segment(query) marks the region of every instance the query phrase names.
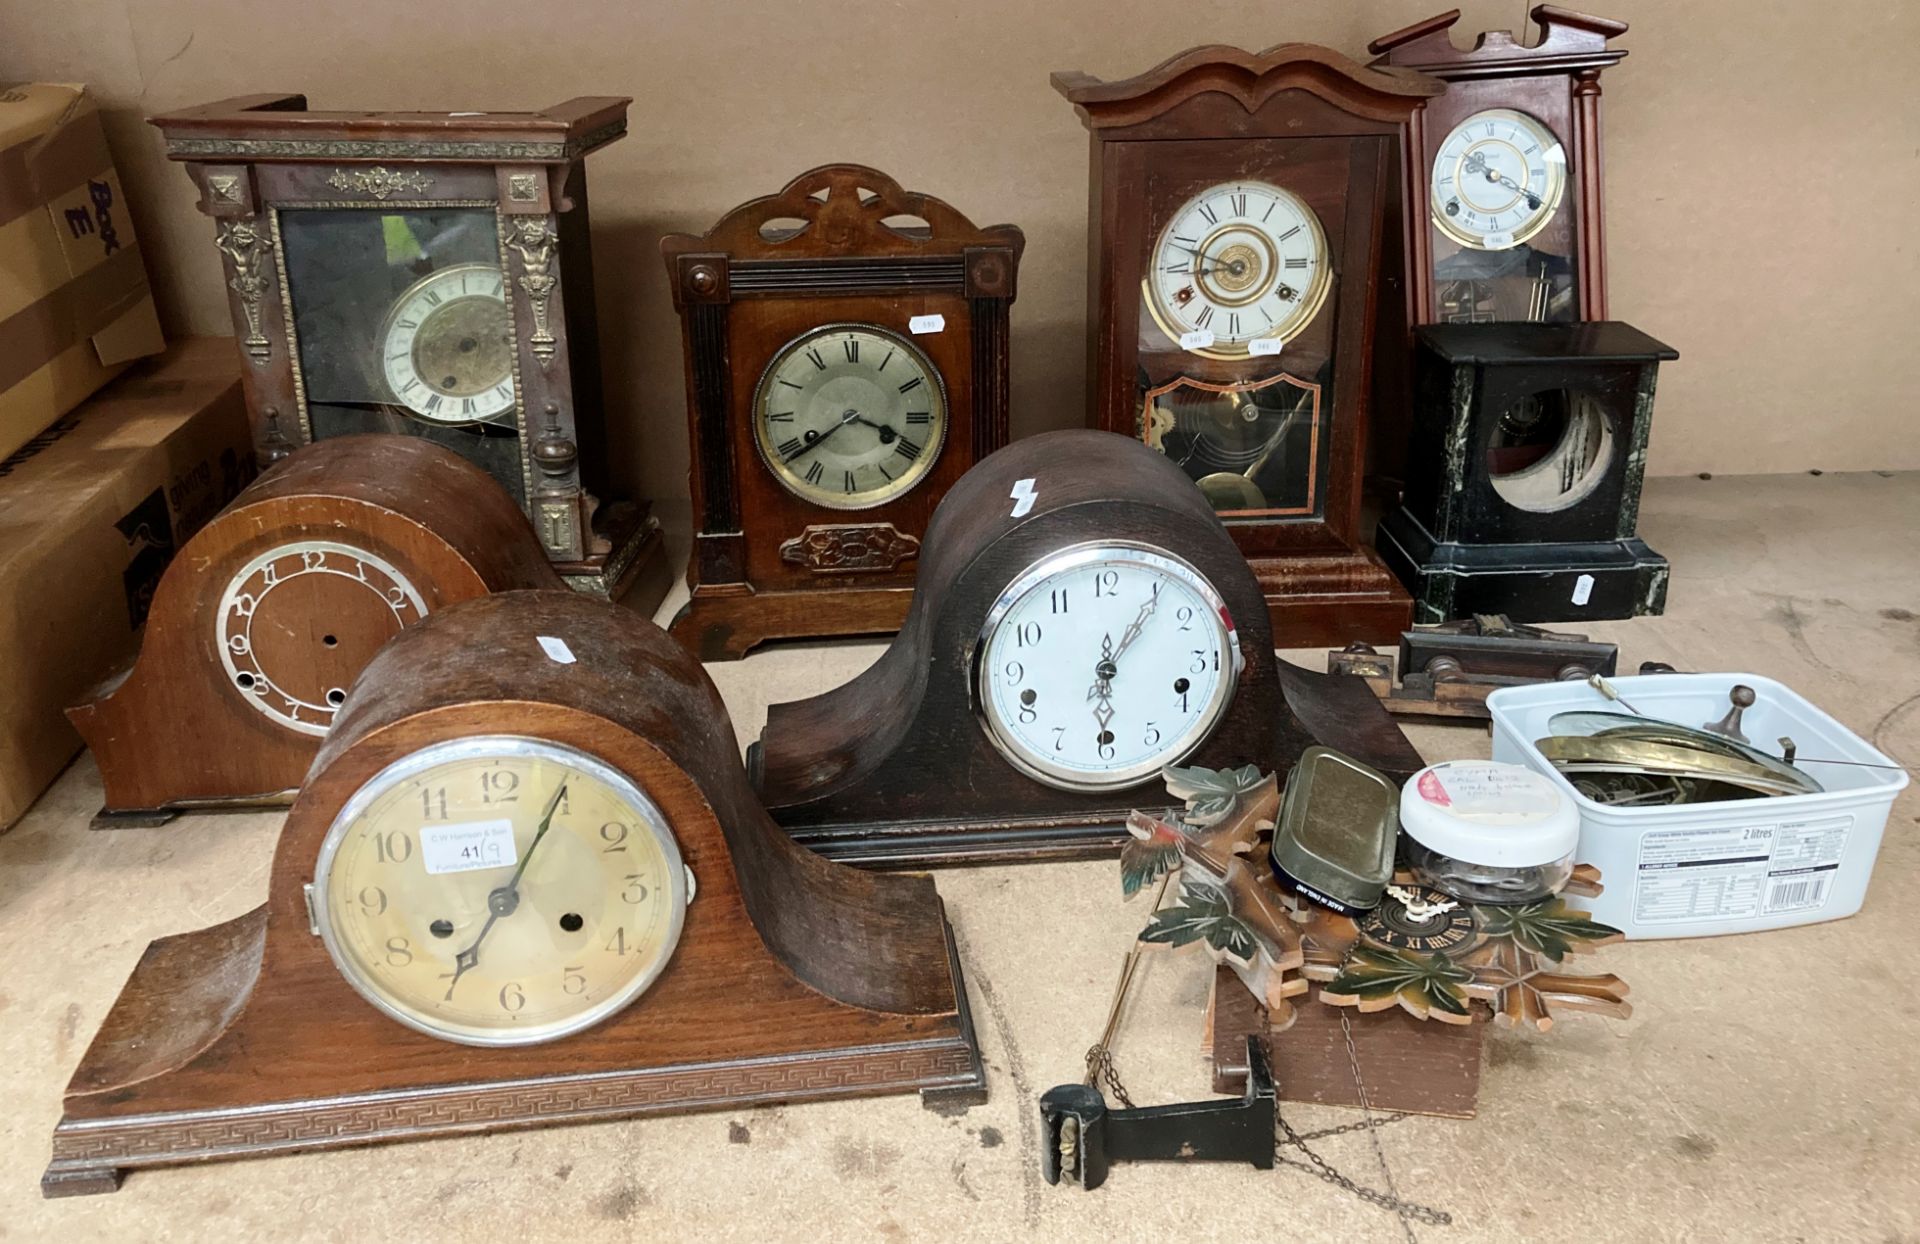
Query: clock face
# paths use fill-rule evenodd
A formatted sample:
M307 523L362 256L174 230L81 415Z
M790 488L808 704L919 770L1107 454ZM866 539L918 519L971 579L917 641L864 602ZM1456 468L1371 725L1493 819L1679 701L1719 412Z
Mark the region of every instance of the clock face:
M433 744L388 766L352 796L335 819L317 856L312 911L329 952L348 982L377 1008L409 1027L450 1041L476 1045L524 1045L572 1034L608 1018L636 1000L662 973L678 942L689 896L689 878L670 827L659 808L621 773L568 746L526 738L487 735Z
M757 387L753 409L755 439L763 458L784 488L809 502L833 509L854 510L878 506L907 492L929 472L943 445L948 415L944 387L937 369L912 342L883 328L839 323L813 330L785 346L768 365Z
M1021 770L1049 785L1079 791L1114 789L1139 783L1178 763L1209 736L1231 699L1242 665L1236 632L1217 591L1193 566L1165 551L1125 542L1101 542L1066 549L1039 562L1008 586L990 611L974 656L976 702L992 742Z
M1559 141L1544 124L1525 114L1508 108L1479 111L1457 125L1440 145L1431 174L1431 215L1437 229L1466 248L1491 251L1507 250L1537 235L1552 219L1560 205L1566 186L1566 155Z
M492 265L473 263L444 268L421 279L400 295L388 315L381 335L384 376L396 400L416 415L437 423L460 424L486 421L514 411L513 334L501 271Z
M225 587L216 615L216 646L229 681L246 702L275 723L299 733L321 737L327 732L350 684L384 641L429 612L420 592L395 565L369 551L334 541L297 541L267 549L244 565Z
M1294 193L1261 181L1232 181L1213 186L1192 197L1175 212L1158 237L1144 283L1147 307L1163 331L1190 351L1211 357L1237 358L1265 350L1254 342L1284 343L1311 322L1324 304L1332 277L1325 235L1312 209Z

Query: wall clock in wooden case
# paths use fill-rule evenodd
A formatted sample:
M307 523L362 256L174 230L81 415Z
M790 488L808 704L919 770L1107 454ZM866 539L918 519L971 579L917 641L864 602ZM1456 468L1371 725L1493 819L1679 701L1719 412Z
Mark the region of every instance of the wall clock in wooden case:
M669 235L661 245L684 330L695 535L688 573L691 598L671 629L706 659L739 657L763 639L892 632L906 613L925 527L941 497L970 466L1006 442L1008 433L1008 316L1024 237L1010 224L981 228L935 197L905 190L877 169L832 164L801 174L779 192L734 208L704 235Z
M1327 742L1402 774L1420 766L1417 757L1363 681L1311 674L1276 659L1264 600L1251 569L1201 493L1167 458L1128 438L1083 428L1023 439L983 461L947 494L929 527L911 612L888 652L851 683L808 700L774 705L748 763L762 800L796 840L828 856L881 866L1055 858L1108 851L1122 838L1128 810L1155 795L1166 765L1286 769L1313 741Z
M862 874L804 852L776 828L753 797L722 702L692 656L651 623L611 603L560 590L497 594L436 613L385 647L353 689L279 838L265 905L235 920L151 943L72 1077L42 1188L49 1196L109 1191L129 1169L630 1116L912 1091L940 1105L984 1101L984 1076L943 905L929 878Z
M1372 41L1375 64L1415 70L1447 82L1447 91L1426 102L1411 120L1410 174L1401 203L1412 259L1408 292L1411 324L1505 321L1599 321L1607 318L1601 128L1601 73L1628 54L1608 43L1629 29L1625 23L1540 4L1530 11L1540 33L1531 47L1504 30L1483 32L1467 50L1454 45L1452 31L1461 14L1454 9ZM1382 404L1373 467L1380 475L1400 480L1406 470L1407 405Z
M232 98L151 119L200 191L199 209L214 219L259 455L270 463L295 445L366 432L399 432L445 445L485 470L529 516L550 559L574 587L618 599L650 610L667 585L659 533L643 504L619 500L609 466L594 296L584 156L625 134L627 99L582 97L533 113L314 112L300 95Z
M137 657L67 715L96 757L106 798L99 825L163 824L179 809L290 803L355 678L389 638L444 606L489 592L562 586L524 516L489 475L448 449L417 438L362 434L316 442L272 466L186 544L159 582Z
M1109 82L1079 72L1055 73L1052 83L1077 109L1092 135L1089 216L1090 422L1139 440L1180 468L1227 524L1259 578L1280 642L1290 646L1390 637L1406 625L1410 602L1362 541L1361 482L1376 361L1376 315L1401 297L1403 241L1386 223L1401 192L1407 120L1442 84L1409 71L1369 69L1325 48L1287 43L1256 54L1218 45L1191 49L1134 78Z

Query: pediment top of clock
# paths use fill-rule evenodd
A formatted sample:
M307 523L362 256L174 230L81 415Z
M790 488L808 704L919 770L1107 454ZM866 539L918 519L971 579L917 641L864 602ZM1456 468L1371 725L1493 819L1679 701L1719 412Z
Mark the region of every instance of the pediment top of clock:
M1323 45L1282 43L1254 53L1224 44L1190 48L1131 78L1108 81L1080 71L1060 71L1050 77L1055 89L1076 106L1092 129L1132 123L1170 110L1199 93L1220 92L1234 96L1252 113L1282 90L1301 89L1337 102L1410 107L1445 90L1442 82L1397 66L1367 66Z
M749 200L727 213L703 235L672 235L662 240L662 251L670 256L689 251L725 251L738 258L813 258L840 253L869 254L956 255L971 247L998 245L1009 248L1017 259L1025 240L1018 227L1008 224L980 227L952 206L931 194L908 190L882 171L856 163L825 164L799 174L777 193Z
M1491 30L1480 33L1469 48L1462 49L1453 42L1452 29L1462 15L1456 8L1375 39L1367 46L1376 66L1396 66L1436 73L1446 77L1471 76L1466 72L1477 68L1490 73L1520 67L1545 70L1562 70L1615 64L1627 54L1625 50L1608 48L1609 40L1628 31L1628 23L1542 4L1529 11L1538 28L1538 36L1531 45L1520 42L1510 30Z

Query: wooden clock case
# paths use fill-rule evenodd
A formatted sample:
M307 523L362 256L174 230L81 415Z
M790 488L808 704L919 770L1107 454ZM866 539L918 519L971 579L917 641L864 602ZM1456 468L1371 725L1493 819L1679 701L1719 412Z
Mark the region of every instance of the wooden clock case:
M621 608L565 591L503 593L438 613L396 638L366 670L319 755L279 840L264 907L225 923L151 943L72 1077L42 1188L49 1197L111 1191L128 1169L590 1120L919 1090L930 1103L984 1101L984 1075L942 903L928 877L881 876L836 866L797 847L766 817L746 779L724 705L698 665L660 629ZM676 952L658 981L629 1007L592 1028L547 1044L491 1048L449 1044L394 1022L353 991L311 929L302 894L331 821L352 793L393 760L439 740L498 732L568 743L630 776L666 815L698 884ZM539 636L563 640L577 660L563 665L544 653Z
M1455 46L1451 32L1462 14L1453 9L1370 42L1375 64L1413 70L1447 82L1447 91L1425 102L1411 119L1408 174L1395 219L1404 227L1410 261L1407 304L1410 325L1448 322L1435 265L1462 249L1430 223L1431 172L1440 146L1458 123L1484 109L1503 108L1524 112L1547 126L1560 140L1567 157L1567 189L1554 219L1526 245L1571 268L1572 297L1557 319L1598 322L1608 318L1602 168L1600 74L1629 54L1608 42L1627 31L1628 24L1542 4L1529 11L1540 32L1533 46L1523 45L1507 30L1483 31L1466 50ZM1395 482L1405 477L1411 414L1407 403L1382 403L1377 408L1372 471ZM1492 318L1525 318L1495 311Z
M270 468L188 542L161 579L136 657L66 715L95 755L105 792L101 828L165 824L181 809L289 804L319 747L326 724L361 670L401 627L445 606L490 592L563 586L519 509L486 473L449 449L410 436L364 435L317 441ZM239 609L250 615L244 629L226 623ZM222 653L244 638L250 653Z
M1008 323L1024 236L1011 224L979 228L937 197L906 191L879 170L844 163L809 170L779 192L734 208L704 235L671 235L660 243L684 333L695 537L688 570L691 598L670 629L704 659L733 659L769 638L892 633L906 615L923 534L940 497L976 462L1008 442ZM916 487L876 507L858 510L824 509L786 491L759 460L752 426L755 389L764 367L784 345L813 328L836 323L876 325L909 339L926 354L944 381L949 422L938 461ZM912 334L911 319L942 315L944 330Z
M1317 424L1307 504L1289 510L1251 511L1226 523L1257 575L1277 637L1284 646L1333 645L1394 637L1409 623L1411 601L1364 543L1361 485L1376 364L1395 364L1374 347L1379 308L1399 306L1404 269L1403 241L1388 223L1401 194L1407 121L1442 84L1411 72L1368 69L1327 48L1284 43L1255 54L1222 45L1192 48L1133 78L1107 82L1078 71L1053 74L1053 86L1074 105L1092 134L1089 209L1089 424L1130 437L1145 438L1147 416L1140 396L1185 378L1202 386L1244 386L1286 375L1315 394ZM1154 235L1177 203L1203 185L1236 177L1268 179L1302 197L1321 220L1337 284L1327 304L1279 355L1230 359L1205 358L1169 340L1147 347L1140 324L1141 284ZM1331 366L1331 382L1316 379Z
M514 462L493 464L530 519L549 558L571 586L651 612L671 584L658 525L643 502L616 500L608 460L584 156L625 135L627 98L580 97L534 113L310 112L304 95L256 95L231 98L150 119L165 134L168 157L185 163L200 193L199 209L215 222L259 460L265 465L317 437L295 319L283 233L284 213L290 211L389 212L483 209L492 212L514 339ZM440 440L473 456L474 437L397 415L380 428Z
M1235 624L1245 665L1232 701L1208 740L1181 763L1215 768L1248 764L1283 772L1315 741L1343 749L1404 778L1423 763L1363 681L1309 673L1276 658L1260 585L1201 493L1167 458L1128 438L1081 428L1022 439L976 466L944 499L928 529L918 586L902 632L879 660L853 681L809 700L771 705L762 738L749 750L748 769L773 818L797 841L829 857L883 867L1067 858L1106 853L1126 837L1123 821L1141 798L1156 798L1157 776L1129 789L1090 793L1060 790L1022 774L993 746L976 714L972 659L988 614L1003 589L1031 565L1059 549L1094 540L1135 540L1182 556L1213 584Z

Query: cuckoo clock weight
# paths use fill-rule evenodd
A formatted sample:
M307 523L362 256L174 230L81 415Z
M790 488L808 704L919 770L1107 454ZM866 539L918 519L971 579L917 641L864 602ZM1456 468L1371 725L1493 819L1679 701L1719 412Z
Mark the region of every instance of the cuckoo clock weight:
M977 228L942 200L904 190L876 169L834 164L803 173L778 194L753 200L731 211L705 235L669 235L661 244L684 332L696 534L688 572L691 598L671 629L705 659L738 657L766 639L892 632L906 615L925 526L942 496L971 465L1005 443L1008 435L1008 315L1024 238L1012 225Z
M298 445L361 432L404 433L448 447L490 474L531 519L548 557L572 586L650 610L668 585L659 533L644 505L612 499L593 290L584 156L626 133L625 98L577 98L536 113L308 112L304 95L236 97L156 118L171 158L185 162L200 192L200 210L214 219L259 455L269 463Z
M1134 78L1108 82L1077 72L1055 73L1052 83L1076 108L1092 134L1089 215L1091 423L1141 441L1175 464L1219 515L1254 568L1279 640L1287 646L1388 638L1407 624L1411 602L1362 541L1360 488L1375 367L1375 320L1404 277L1401 238L1386 225L1400 192L1407 120L1442 84L1409 71L1368 69L1324 48L1287 43L1256 54L1221 46L1193 48Z
M128 1169L640 1115L917 1091L932 1104L984 1101L984 1076L942 903L928 878L861 874L803 851L774 826L752 795L721 699L692 658L663 632L626 609L563 590L498 594L439 612L394 639L356 683L281 833L264 906L233 921L150 944L71 1079L42 1188L49 1196L111 1191Z
M1403 736L1361 681L1314 675L1277 660L1260 587L1206 499L1175 465L1130 438L1080 429L1024 439L986 459L947 494L929 527L911 612L889 651L853 682L810 700L774 705L748 761L762 799L793 838L829 856L880 865L1054 858L1106 851L1124 837L1127 812L1168 765L1287 767L1316 738L1363 754L1400 773L1420 766Z
M523 515L491 477L450 450L416 438L364 435L326 440L300 450L268 470L187 544L162 577L135 661L67 715L95 755L106 796L101 826L154 825L184 808L283 805L291 800L355 678L389 638L441 607L488 592L562 586Z

